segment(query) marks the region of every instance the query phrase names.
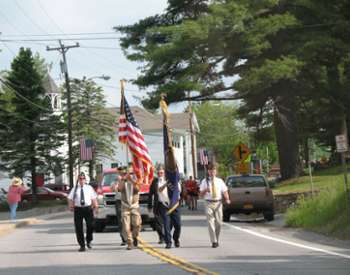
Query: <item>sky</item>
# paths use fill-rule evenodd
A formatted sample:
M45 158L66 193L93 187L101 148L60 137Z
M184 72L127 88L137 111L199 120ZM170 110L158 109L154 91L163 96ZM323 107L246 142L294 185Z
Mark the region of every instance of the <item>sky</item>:
M104 75L112 77L108 82L97 78L93 80L104 88L108 107L119 106L120 102L120 79L135 79L139 73L137 67L141 65L127 60L120 48L118 38L122 35L113 31L113 27L123 25L133 24L146 17L161 13L166 9L167 0L55 0L0 0L0 40L41 39L51 39L55 41L22 41L0 42L0 71L10 69L10 64L20 47L30 47L33 52L38 52L48 63L52 63L50 74L57 84L62 83L63 79L60 73L60 66L61 54L57 51L47 51L45 46L58 47L58 39L73 38L75 39L63 41L64 45L73 45L78 41L81 47L69 49L67 53L68 72L70 77L82 78L84 76L88 78ZM139 101L133 97L147 96L145 90L140 91L137 86L127 83L125 88L128 101L130 105L139 105ZM182 111L185 106L184 102L170 106L170 110L176 112ZM82 37L89 38L111 37L111 40L78 40ZM72 35L78 33L111 33L107 34ZM41 36L49 34L59 34L50 36Z

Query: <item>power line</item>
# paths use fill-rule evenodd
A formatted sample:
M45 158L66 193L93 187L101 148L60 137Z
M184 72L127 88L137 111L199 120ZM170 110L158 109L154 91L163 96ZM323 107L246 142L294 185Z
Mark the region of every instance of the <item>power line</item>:
M46 32L43 28L36 23L26 12L20 5L17 1L17 0L14 1L15 4L18 8L29 21L41 31L44 33Z
M95 49L108 50L120 50L123 48L119 47L106 47L90 46L81 46L81 48L91 49Z
M18 29L17 28L15 25L13 25L6 15L0 10L1 17L0 18L6 19L5 20L8 24L10 26L15 30L23 35L25 34Z
M47 111L51 111L50 109L46 108L35 103L24 96L16 90L9 84L1 78L0 77L0 82L16 94L16 95L30 104L42 110Z
M116 40L120 37L85 37L79 38L57 38L39 39L3 39L0 41L7 42L38 42L55 41L59 40L66 41L70 41L75 40L73 41L88 40Z
M64 33L63 31L53 18L51 17L44 7L40 0L37 0L37 2L39 6L46 16L52 23L53 21L53 23L60 32ZM49 35L48 33L47 35Z
M17 34L3 35L6 37L44 37L49 36L47 37L54 36L59 36L63 35L68 36L76 36L95 35L112 35L117 33L115 32L94 32L76 33L63 33L63 30L62 33L56 33L38 34L29 34L15 35ZM58 29L62 30L55 24L58 28ZM50 16L49 18L51 18Z

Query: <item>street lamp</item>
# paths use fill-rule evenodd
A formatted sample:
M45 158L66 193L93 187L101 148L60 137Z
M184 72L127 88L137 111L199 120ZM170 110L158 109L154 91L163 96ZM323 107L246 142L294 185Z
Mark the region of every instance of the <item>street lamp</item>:
M102 79L106 81L110 80L111 77L107 75L102 74L101 76L93 76L86 79L88 80L98 79L96 78L101 79Z

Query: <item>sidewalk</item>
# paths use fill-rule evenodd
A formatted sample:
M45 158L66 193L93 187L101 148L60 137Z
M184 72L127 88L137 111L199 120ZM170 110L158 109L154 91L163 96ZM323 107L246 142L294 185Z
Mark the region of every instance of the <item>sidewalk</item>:
M34 208L24 211L17 211L17 221L14 223L9 220L9 212L0 212L0 236L7 234L18 228L28 225L40 223L43 219L49 218L58 214L61 214L68 211L67 206L63 205L48 207L42 207Z

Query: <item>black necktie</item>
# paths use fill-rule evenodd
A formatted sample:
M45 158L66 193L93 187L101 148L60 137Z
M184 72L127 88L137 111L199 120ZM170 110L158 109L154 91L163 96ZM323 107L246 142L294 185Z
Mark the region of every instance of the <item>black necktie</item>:
M81 206L84 206L85 204L85 200L84 195L83 188L81 185L80 198L80 202Z

